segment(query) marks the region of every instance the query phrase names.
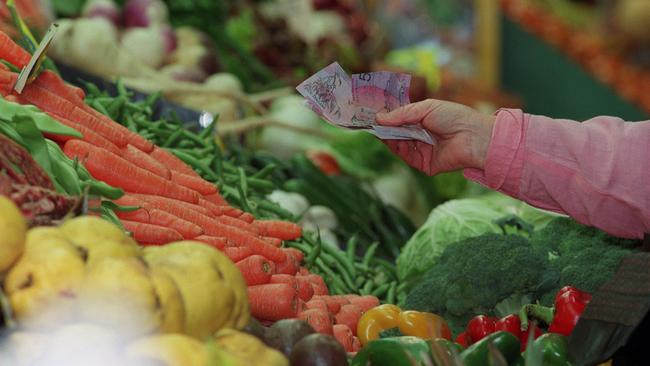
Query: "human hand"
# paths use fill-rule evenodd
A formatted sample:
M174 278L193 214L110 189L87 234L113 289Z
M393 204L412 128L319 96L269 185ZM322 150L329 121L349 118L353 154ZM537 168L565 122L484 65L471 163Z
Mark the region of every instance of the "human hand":
M384 141L392 151L413 167L429 175L467 168L474 168L483 169L486 156L493 129L495 117L482 114L475 110L464 105L443 101L430 99L407 105L385 114L378 114L376 118L378 124L388 126L398 126L412 124L421 124L437 141L435 145L431 145L415 140L388 140Z

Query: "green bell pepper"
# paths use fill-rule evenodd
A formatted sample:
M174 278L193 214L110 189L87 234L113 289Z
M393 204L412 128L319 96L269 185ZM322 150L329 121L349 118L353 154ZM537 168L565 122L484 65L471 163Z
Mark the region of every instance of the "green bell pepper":
M532 345L534 347L542 354L542 366L572 366L572 363L569 358L567 337L556 333L546 333L537 338ZM527 352L532 352L529 347L524 353L524 358Z
M372 341L359 351L356 356L352 359L351 366L423 366L430 365L431 359L431 349L428 342L417 337L409 336L404 336L400 337L383 338Z
M509 365L513 363L520 357L520 343L517 337L508 332L500 331L491 334L473 344L460 354L465 366L484 366L490 364L490 358L489 343L493 344L496 349L500 352Z

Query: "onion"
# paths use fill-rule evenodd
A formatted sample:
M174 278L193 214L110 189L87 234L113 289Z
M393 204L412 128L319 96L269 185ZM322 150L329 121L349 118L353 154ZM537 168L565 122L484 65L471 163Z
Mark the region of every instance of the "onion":
M168 9L162 0L128 0L124 7L123 12L124 23L126 27L148 27L151 25L155 25L166 24L168 19Z
M88 18L99 17L104 18L108 20L116 26L120 25L121 17L120 10L114 2L110 0L91 0L87 2L82 11L82 16Z

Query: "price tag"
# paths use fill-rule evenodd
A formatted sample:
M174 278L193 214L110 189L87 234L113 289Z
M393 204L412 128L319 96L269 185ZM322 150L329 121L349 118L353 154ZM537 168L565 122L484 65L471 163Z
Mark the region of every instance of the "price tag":
M37 75L37 71L40 67L45 57L47 51L55 34L58 29L58 24L53 23L50 27L39 45L32 56L29 62L21 71L14 87L15 91L20 94L26 85L34 80Z

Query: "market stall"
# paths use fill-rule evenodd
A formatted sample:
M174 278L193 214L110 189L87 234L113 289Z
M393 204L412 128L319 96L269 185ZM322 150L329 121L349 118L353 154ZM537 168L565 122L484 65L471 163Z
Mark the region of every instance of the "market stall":
M334 102L371 109L377 103L393 108L430 97L453 100L490 113L500 106L521 106L520 97L499 90L498 9L488 2L425 2L427 6L406 2L342 1L219 1L143 0L49 1L11 0L0 5L0 275L0 363L15 365L216 365L366 366L401 365L561 365L636 364L645 358L639 354L646 331L645 246L638 240L623 239L468 182L459 172L428 177L397 158L381 140L406 136L435 144L421 129L349 131L336 115L319 106L321 90L309 83L352 80L347 87L333 86ZM513 15L511 1L501 5Z

